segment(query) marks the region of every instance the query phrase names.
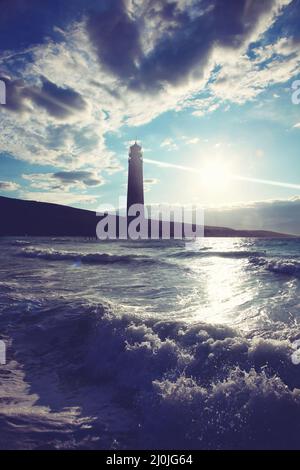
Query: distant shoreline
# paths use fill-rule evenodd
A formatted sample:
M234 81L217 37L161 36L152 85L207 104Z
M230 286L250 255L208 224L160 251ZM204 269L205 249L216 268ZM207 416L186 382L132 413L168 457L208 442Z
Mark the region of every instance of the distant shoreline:
M0 215L1 219L0 232L0 237L9 236L52 237L66 237L64 236L96 238L96 226L101 217L97 216L95 212L56 204L41 202L9 198L0 196ZM300 238L295 235L286 234L277 232L261 230L240 230L223 227L204 226L204 237L259 238Z

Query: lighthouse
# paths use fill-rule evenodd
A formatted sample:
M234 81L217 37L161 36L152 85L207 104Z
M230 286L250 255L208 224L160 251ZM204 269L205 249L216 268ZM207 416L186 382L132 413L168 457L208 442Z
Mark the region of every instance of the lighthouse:
M130 148L129 152L128 167L128 176L127 199L127 215L129 208L133 205L138 204L142 206L140 211L143 212L144 202L143 174L143 164L142 147L135 142Z

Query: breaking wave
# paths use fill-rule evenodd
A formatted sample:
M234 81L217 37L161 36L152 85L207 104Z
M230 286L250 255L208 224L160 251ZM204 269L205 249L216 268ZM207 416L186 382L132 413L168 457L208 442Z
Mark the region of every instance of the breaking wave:
M187 250L174 253L170 256L177 258L203 258L212 257L231 258L235 259L264 256L265 252L247 251L212 251L208 248L203 248L202 250L198 251Z
M117 255L106 253L86 253L72 252L60 250L55 250L51 248L44 249L38 248L24 248L19 254L19 256L30 258L36 258L45 260L56 261L71 261L84 263L89 264L100 264L123 263L141 262L146 263L151 263L156 262L151 258L146 256L130 255Z
M13 341L18 352L17 357L26 373L31 376L31 391L39 390L40 402L49 392L41 386L42 371L46 369L59 378L58 388L66 387L66 379L75 394L82 387L89 397L89 390L93 390L95 403L104 385L110 387L117 403L135 416L135 423L130 429L133 448L198 448L202 449L281 448L300 448L300 377L298 369L291 361L292 347L289 340L242 336L238 331L227 326L202 323L191 325L176 321L158 321L153 318L144 320L132 314L120 312L118 307L111 304L96 304L75 300L58 299L29 306L24 323L25 328L19 323L19 331L13 333ZM128 436L120 436L118 442L118 448L128 448ZM56 410L64 407L61 397L51 405ZM91 424L88 433L96 432ZM52 402L56 395L52 390ZM37 317L42 320L38 326Z
M15 247L22 246L27 246L31 244L31 242L30 241L22 240L17 240L10 242L11 247L12 246L17 246Z
M300 277L300 262L295 260L274 260L267 262L266 266L268 270L277 273L292 275L296 277Z
M257 258L251 257L249 261L255 265L260 266L269 271L274 273L288 275L298 278L300 277L300 259L288 259L290 258L282 259L277 259L275 258L271 259L261 258Z

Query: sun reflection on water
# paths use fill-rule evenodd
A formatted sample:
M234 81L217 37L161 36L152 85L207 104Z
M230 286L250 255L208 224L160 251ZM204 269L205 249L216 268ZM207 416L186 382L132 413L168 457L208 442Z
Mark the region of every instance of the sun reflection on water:
M188 263L190 271L188 275L194 286L189 298L189 310L185 319L191 322L199 321L203 321L211 323L219 323L234 324L239 323L241 314L245 306L252 300L253 292L249 287L249 276L245 268L247 265L247 258L243 256L243 250L244 244L241 240L227 239L205 239L204 244L202 240L195 242L198 246L199 250L199 256L189 258ZM197 249L196 245L194 244L193 251ZM188 245L186 249L191 249ZM203 258L200 253L204 254Z

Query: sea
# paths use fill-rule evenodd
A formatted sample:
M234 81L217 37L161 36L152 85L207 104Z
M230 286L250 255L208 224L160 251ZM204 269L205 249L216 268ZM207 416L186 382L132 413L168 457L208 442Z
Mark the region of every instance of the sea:
M196 240L126 241L101 241L72 238L25 238L1 238L0 246L0 339L5 348L5 363L0 365L0 449L98 449L115 450L140 449L300 449L300 239L204 238Z

